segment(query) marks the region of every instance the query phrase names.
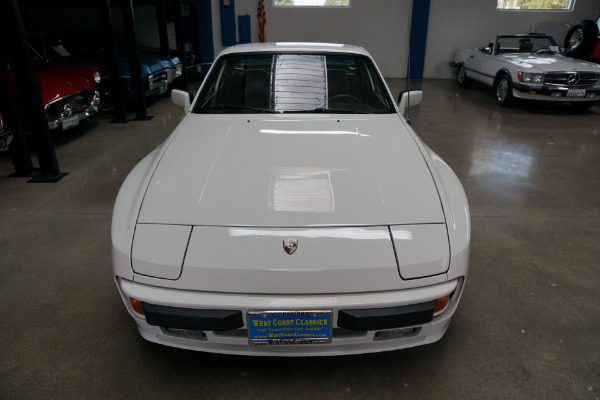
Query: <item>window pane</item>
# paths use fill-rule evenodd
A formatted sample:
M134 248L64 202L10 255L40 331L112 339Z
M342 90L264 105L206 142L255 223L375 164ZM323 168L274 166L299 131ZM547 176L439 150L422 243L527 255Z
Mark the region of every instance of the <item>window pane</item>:
M274 6L287 7L350 7L350 0L274 0Z
M497 10L545 10L568 11L572 11L575 0L497 0Z

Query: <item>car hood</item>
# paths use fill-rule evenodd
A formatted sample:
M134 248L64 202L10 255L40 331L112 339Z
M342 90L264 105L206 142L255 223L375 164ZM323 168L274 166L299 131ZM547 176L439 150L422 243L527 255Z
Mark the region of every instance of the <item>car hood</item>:
M89 89L94 89L94 85L91 81L76 73L71 72L58 66L57 67L49 66L35 66L37 80L40 84L40 88L42 99L45 104L57 99L82 90Z
M523 68L525 72L549 72L572 71L578 71L595 72L600 73L600 65L567 57L557 54L532 54L513 53L499 55L500 58L505 60L518 67Z
M401 118L395 114L361 116L300 114L210 115L189 114L178 128L156 168L145 194L138 219L138 223L184 225L285 227L352 226L440 223L445 221L435 183L422 154Z

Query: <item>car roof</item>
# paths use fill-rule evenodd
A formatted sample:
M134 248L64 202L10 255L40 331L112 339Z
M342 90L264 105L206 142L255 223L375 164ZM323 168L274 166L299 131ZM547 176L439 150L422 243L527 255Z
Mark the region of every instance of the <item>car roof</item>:
M352 45L329 43L299 42L272 42L270 43L256 43L235 45L225 49L221 52L220 57L227 54L246 53L286 53L291 52L314 53L346 53L362 55L371 57L367 51L361 47Z

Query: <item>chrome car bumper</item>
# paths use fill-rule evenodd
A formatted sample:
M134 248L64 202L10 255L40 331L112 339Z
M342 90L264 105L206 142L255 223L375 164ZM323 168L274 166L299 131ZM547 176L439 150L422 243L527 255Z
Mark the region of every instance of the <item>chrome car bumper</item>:
M243 355L278 356L323 356L377 352L399 349L432 343L440 339L447 329L460 299L464 285L463 278L441 284L392 292L305 296L291 295L274 296L208 293L160 288L141 284L118 278L116 283L127 309L136 322L140 333L146 340L164 345L191 350ZM286 311L331 309L333 327L331 344L306 344L259 346L249 345L247 321L247 312L271 310ZM214 311L213 316L222 310L224 325L232 324L232 313L241 313L240 328L217 331L178 328L152 325L147 322L146 317L133 309L130 297L152 304L161 304L151 312L166 308L204 310ZM358 324L352 329L352 323L340 322L345 312L367 311L371 309L395 309L413 310L415 305L420 305L450 294L451 300L445 310L421 323L412 323L409 318L393 327L377 328L368 330Z
M82 111L65 117L61 117L47 122L50 130L54 130L60 128L64 130L72 128L79 125L79 122L88 118L95 114L99 111L100 107L98 106L90 106Z
M97 113L100 109L101 103L99 91L93 91L93 97L84 103L81 99L82 96L79 96L78 101L74 107L67 102L59 107L59 111L55 111L54 115L59 114L59 116L48 120L48 125L50 130L61 128L64 130L78 126L80 121L84 120ZM49 107L56 103L62 102L85 91L84 91L58 99L46 105L46 112L48 117L52 114L48 114ZM72 108L80 111L73 113Z
M513 83L513 96L517 98L529 100L538 100L564 102L585 102L600 101L600 87L581 87L551 86L547 85L541 86L531 86L517 83ZM568 96L569 89L585 89L585 96Z

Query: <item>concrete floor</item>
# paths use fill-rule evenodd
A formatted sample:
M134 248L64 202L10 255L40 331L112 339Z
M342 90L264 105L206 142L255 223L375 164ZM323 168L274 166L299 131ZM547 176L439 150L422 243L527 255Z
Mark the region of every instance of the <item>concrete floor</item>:
M213 355L161 347L144 341L123 306L111 277L110 226L113 203L122 182L132 166L169 134L184 114L166 98L150 107L151 121L108 125L109 116L99 116L61 137L56 146L60 169L70 174L57 184L28 184L26 178L7 178L12 171L9 158L0 156L0 399L221 398L269 399L292 398L329 399L337 398L494 399L600 399L600 391L600 231L600 106L578 113L564 106L530 105L507 110L496 106L490 89L476 86L459 90L452 81L424 81L424 102L412 111L413 126L423 139L451 165L462 181L470 201L473 228L470 275L461 304L444 339L432 345L395 352L349 357L302 359L275 359ZM391 80L393 88L403 87L403 81Z

